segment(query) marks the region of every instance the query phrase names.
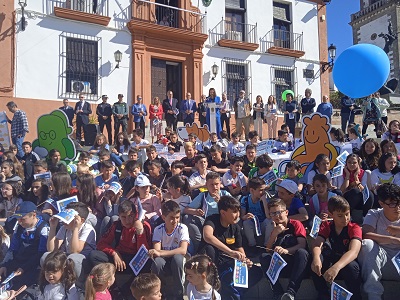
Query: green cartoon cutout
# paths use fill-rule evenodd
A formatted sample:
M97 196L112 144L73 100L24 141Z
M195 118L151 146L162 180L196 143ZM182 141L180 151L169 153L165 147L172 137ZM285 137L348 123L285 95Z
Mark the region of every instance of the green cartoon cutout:
M55 110L49 114L43 115L37 120L37 126L38 138L33 141L32 146L34 150L39 156L43 157L47 156L48 152L53 149L56 149L60 152L61 160L72 161L76 155L76 148L70 136L74 129L69 125L67 116L62 110Z

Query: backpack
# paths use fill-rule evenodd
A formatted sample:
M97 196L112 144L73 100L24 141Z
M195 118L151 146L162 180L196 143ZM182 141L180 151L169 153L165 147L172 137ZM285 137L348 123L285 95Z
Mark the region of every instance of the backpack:
M249 199L250 195L246 195L248 196L245 196L241 199L244 199L245 206L246 212L247 214L249 210ZM264 215L265 215L265 211L263 202L264 201L260 200L260 206Z
M36 249L37 252L42 229L48 224L42 218L41 220L42 222L37 226L35 231L33 234L33 239L31 244L27 246L23 246L19 248L16 254L14 254L14 257L27 258L25 255L29 255L30 251L30 249ZM19 239L23 233L25 229L20 225L19 224L16 230L16 235ZM21 243L22 246L25 243Z

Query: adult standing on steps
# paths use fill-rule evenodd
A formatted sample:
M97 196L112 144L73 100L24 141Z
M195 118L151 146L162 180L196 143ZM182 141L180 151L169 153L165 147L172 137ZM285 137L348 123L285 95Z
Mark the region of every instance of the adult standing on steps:
M119 128L122 127L122 132L126 132L127 131L127 127L128 113L127 103L123 102L123 94L118 94L118 102L115 102L112 107L112 111L114 116L114 130L115 128L114 134L114 138L116 138L118 133L119 133Z
M354 123L355 116L354 112L355 104L355 100L345 95L345 96L341 98L341 127L343 132L346 132L348 124L353 123Z
M230 116L231 106L230 102L227 98L227 97L226 93L222 93L222 99L220 112L221 114L221 129L224 130L224 124L225 122L225 126L228 136L229 139L230 137L230 120L231 114Z
M106 126L107 131L108 135L108 143L112 143L112 136L111 123L112 109L111 104L107 103L108 97L107 95L102 95L102 103L97 106L96 113L98 117L99 126L100 128L100 132L103 133L104 126Z
M245 135L245 139L248 140L249 129L251 120L251 111L252 107L251 102L248 98L245 98L245 92L246 91L242 90L239 92L239 96L234 102L234 107L236 122L236 131L240 136L241 138L243 131L242 127L244 127Z
M26 113L18 108L16 102L11 101L6 104L8 109L13 115L12 121L7 115L7 120L11 125L11 137L12 143L16 145L18 150L18 156L23 158L24 154L22 148L22 144L24 141L25 134L29 132L28 119L27 121Z
M89 122L89 117L88 117L92 112L90 105L86 100L85 102L85 97L83 93L79 93L79 100L76 104L75 106L76 122L76 139L80 144L81 140L81 133L84 128Z
M305 98L302 99L300 103L301 107L302 116L312 114L316 105L316 103L315 99L311 97L312 91L309 87L305 91Z
M177 115L179 112L178 107L177 109L178 104L178 100L175 98L173 98L173 93L170 89L167 93L167 99L164 99L163 102L162 107L165 114L165 118L167 126L167 127L171 127L175 132L177 129Z
M69 105L69 101L66 97L64 100L63 98L63 106L58 109L61 110L62 110L67 116L69 124L72 128L73 124L73 122L72 124L75 115L74 108L70 106Z
M180 112L181 112L184 125L188 124L192 125L194 121L194 114L197 110L196 100L191 99L191 93L187 92L189 93L186 93L186 99L181 102Z
M143 99L141 95L137 95L137 101L132 107L131 112L133 116L134 119L135 129L141 128L143 132L143 138L145 138L145 118L147 115L147 111L146 107L143 103Z

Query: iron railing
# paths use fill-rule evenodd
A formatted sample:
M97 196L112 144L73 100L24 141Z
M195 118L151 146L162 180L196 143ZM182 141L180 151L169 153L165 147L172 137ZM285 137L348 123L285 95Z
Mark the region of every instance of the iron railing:
M132 14L132 18L138 20L157 24L163 26L172 27L199 33L206 33L206 15L198 12L179 8L172 6L157 3L146 0L138 0L135 8Z
M273 28L262 38L260 40L261 48L262 52L267 52L268 49L272 47L276 47L289 49L299 51L304 51L303 37L303 33L299 34L300 33L295 33L288 31Z
M257 24L255 25L235 22L229 21L222 19L214 28L209 31L209 36L211 44L216 44L219 40L224 39L232 40L242 42L253 43L257 43Z
M351 15L351 20L352 22L363 16L368 14L378 9L383 6L392 2L395 3L395 2L400 3L400 1L398 0L380 0L370 5L359 11L358 12Z
M103 16L109 16L109 11L108 2L110 1L104 0L51 0L47 0L47 11L49 14L53 13L54 6L55 7L65 8L73 10L93 14L97 14Z

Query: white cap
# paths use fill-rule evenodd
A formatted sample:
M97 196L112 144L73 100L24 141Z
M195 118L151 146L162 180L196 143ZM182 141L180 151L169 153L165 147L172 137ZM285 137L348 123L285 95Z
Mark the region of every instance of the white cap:
M138 176L135 181L135 186L142 187L147 186L151 186L151 184L149 180L145 175L142 174Z
M285 179L279 184L276 185L285 189L289 192L293 194L297 193L298 191L298 185L293 181L289 179Z

